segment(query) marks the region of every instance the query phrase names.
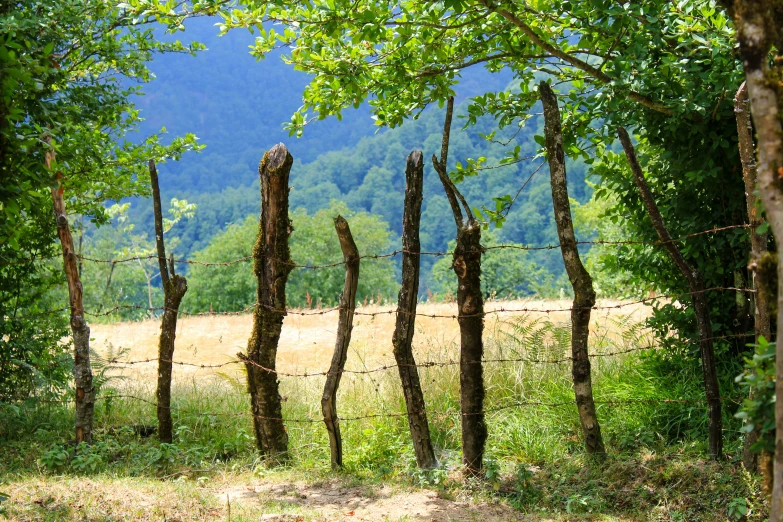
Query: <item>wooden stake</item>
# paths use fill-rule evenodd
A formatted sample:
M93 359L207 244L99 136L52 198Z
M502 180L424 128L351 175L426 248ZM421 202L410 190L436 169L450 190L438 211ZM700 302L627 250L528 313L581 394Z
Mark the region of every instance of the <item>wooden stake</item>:
M292 267L288 242L292 229L288 214L288 181L293 159L285 146L281 143L266 152L259 166L262 200L258 239L253 249L254 271L258 281L257 302L254 313L253 331L248 343L248 354L237 354L246 364L256 440L260 452L273 462L286 459L288 450L288 436L282 418L282 403L276 371L276 356L283 320L286 314L286 299L285 290L287 279Z
M70 311L70 324L73 336L74 348L74 360L73 373L76 392L75 397L75 440L77 444L84 442L91 443L94 411L95 391L93 387L93 378L90 363L90 330L85 320L83 304L83 289L78 268L77 258L66 212L64 197L64 188L61 183L62 175L58 171L57 176L59 187L51 189L55 219L63 254L64 269L68 284ZM50 171L55 160L55 153L51 146L51 136L46 136L45 141L50 147L45 156L46 166Z
M356 303L356 294L358 283L360 263L359 253L351 233L348 223L343 217L338 215L334 220L335 228L339 239L345 262L345 277L344 288L340 298L339 320L335 348L329 371L327 377L321 402L322 410L330 441L331 465L333 469L341 468L343 464L342 442L337 411L336 398L337 392L345 365L352 332L352 325Z
M150 160L148 164L149 168L153 198L153 204L156 238L156 243L161 279L164 292L164 309L159 340L157 395L157 407L158 429L159 438L161 442L169 443L173 442L173 425L171 411L171 384L173 368L173 360L179 307L184 296L188 289L186 278L175 273L173 257L167 268L160 192L157 171L154 161Z
M699 335L706 397L708 405L709 433L709 453L711 458L718 459L722 456L722 424L720 396L712 337L713 333L705 291L705 285L702 275L687 263L665 226L662 217L642 171L629 135L623 127L618 127L618 135L623 147L641 196L655 229L673 261L687 282L692 296Z
M571 313L572 333L571 337L572 359L572 376L576 402L580 421L584 436L585 449L588 454L605 455L605 449L597 416L592 387L590 358L588 349L589 325L592 308L595 304L596 297L591 276L582 263L575 238L568 193L560 111L555 94L546 82L540 82L540 90L544 111L546 148L550 172L550 179L554 212L563 261L574 292L574 299Z
M402 282L399 294L395 329L392 341L403 389L414 450L418 467L426 469L434 468L437 464L431 440L426 411L426 406L412 349L418 296L421 246L419 237L424 173L423 156L421 151L414 151L407 157L406 170L406 189L404 207L402 244L403 248L402 267Z
M770 304L766 293L758 289L765 288L764 273L756 270L758 261L767 253L767 233L758 234L757 229L765 223L761 215L760 201L756 195L757 173L749 102L746 83L744 81L737 92L734 100L735 116L738 133L738 144L745 190L747 215L750 228L751 251L749 258L749 268L752 274L753 287L757 292L752 297L754 306L755 340L757 344L760 335L771 342ZM743 465L750 472L757 472L759 468L758 454L751 451L751 446L757 442L759 433L755 430L748 433L744 442L742 456Z
M453 255L452 267L458 279L457 301L458 305L458 322L460 329L460 400L462 428L463 463L467 474L477 476L483 471L483 457L487 435L487 429L483 407L485 394L482 363L483 351L483 298L480 285L482 248L480 243L481 229L469 206L447 174L447 160L454 101L452 96L448 101L442 141L440 161L434 154L432 160L451 206L457 230L456 245ZM464 219L460 205L465 209Z

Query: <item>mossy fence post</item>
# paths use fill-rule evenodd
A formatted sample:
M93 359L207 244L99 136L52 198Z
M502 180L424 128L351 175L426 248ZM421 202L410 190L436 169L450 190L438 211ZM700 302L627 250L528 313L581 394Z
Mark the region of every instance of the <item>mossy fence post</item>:
M421 246L419 236L424 174L423 155L421 151L412 151L408 157L406 163L406 190L404 203L402 245L403 249L401 287L398 297L395 329L392 340L395 359L397 363L405 398L409 425L417 464L420 468L429 469L435 467L437 463L431 440L425 404L418 371L412 350L419 284Z
M575 237L568 194L565 161L560 113L555 94L546 82L541 82L540 87L545 123L545 141L550 172L550 180L555 220L564 264L574 292L574 297L571 312L572 333L571 337L572 359L572 374L573 384L580 422L584 436L585 449L588 454L605 455L605 449L597 416L592 387L591 368L588 347L590 317L596 298L591 277L581 261Z
M483 378L483 323L484 319L483 298L480 285L482 248L480 242L482 229L464 198L448 176L447 161L454 101L452 96L448 101L441 148L441 157L432 156L432 162L446 193L455 221L457 234L452 267L458 279L457 301L460 332L460 400L464 472L470 475L480 475L483 470L483 458L487 436L484 408L485 392ZM460 205L465 209L464 219Z
M154 160L149 160L149 169L153 199L153 208L157 253L161 280L164 293L164 307L159 340L157 389L156 396L157 403L158 435L161 442L169 443L173 442L173 425L171 411L171 386L177 322L180 304L188 288L186 278L175 273L175 267L172 256L167 267L160 191L157 172Z
M70 324L73 336L74 348L74 361L73 370L75 390L75 440L77 444L84 442L91 444L94 412L95 393L90 362L90 330L86 322L83 304L83 290L72 236L66 211L64 197L64 187L60 184L51 190L55 220L63 254L64 268L68 286L70 311ZM51 136L47 136L43 139L49 147L45 156L46 168L51 170L55 163L55 153L51 143ZM57 172L58 184L62 178L61 173Z
M321 402L322 410L330 441L331 465L333 469L341 468L343 464L342 440L340 430L336 396L346 362L352 332L353 320L356 304L356 296L360 267L360 257L348 223L343 217L338 215L334 220L335 229L337 233L344 258L345 268L345 277L344 288L339 300L339 320L334 353L326 380Z
M289 174L294 160L282 142L266 152L259 166L261 190L261 213L257 240L253 249L254 270L257 280L257 300L254 311L252 333L248 343L247 354L237 354L245 363L257 445L260 452L272 462L283 460L287 457L288 445L288 436L282 417L282 402L276 370L276 356L283 320L286 314L286 283L293 266L290 256L289 239L292 229L288 214Z
M755 343L761 335L770 342L771 334L770 305L766 292L758 290L767 285L763 280L763 272L757 270L758 262L768 251L767 244L768 236L767 232L759 233L757 229L766 223L762 215L760 199L756 194L757 180L757 170L749 101L746 82L743 82L737 92L734 99L735 118L738 132L738 145L745 191L751 249L749 257L749 264L755 293L750 296L753 304ZM743 447L742 458L743 464L749 472L759 472L758 454L753 452L751 448L758 440L758 431L754 430L746 434Z
M717 460L722 456L722 425L720 393L715 360L712 325L706 295L706 287L703 277L699 271L689 265L673 240L665 225L652 193L642 171L629 135L623 127L618 127L618 134L643 202L654 227L659 237L674 263L682 274L690 289L700 340L701 358L708 412L709 452L711 458Z

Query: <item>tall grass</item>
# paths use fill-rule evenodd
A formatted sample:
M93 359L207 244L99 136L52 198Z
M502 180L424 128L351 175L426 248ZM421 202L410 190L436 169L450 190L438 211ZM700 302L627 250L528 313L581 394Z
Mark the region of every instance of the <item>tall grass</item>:
M132 441L135 449L103 458L102 468L121 474L146 473L152 465L168 472L173 468L208 466L224 463L250 467L258 465L243 374L239 373L198 373L174 384L172 405L177 439L162 463L155 438L139 439L155 423L154 384L127 379L119 381L105 380L96 411L96 439L113 439L121 446ZM610 452L631 453L686 441L700 451L706 438L705 413L699 374L662 376L660 355L649 332L629 317L617 316L594 322L591 332L592 375L599 420ZM570 361L550 363L522 362L487 362L484 367L488 432L487 456L492 465L511 468L519 463L541 465L582 454L581 432L573 398ZM415 461L409 438L404 401L396 369L366 374L344 374L338 396L346 470L366 477L412 471ZM281 390L290 441L290 466L311 470L329 470L328 438L319 412L324 377L303 378L281 377ZM542 319L522 317L497 323L487 337L485 359L562 360L570 355L570 325ZM437 365L420 369L434 444L445 467L458 464L460 459L459 370L458 365ZM50 406L17 412L7 436L21 450L7 454L5 464L19 470L48 464L45 456L70 436L70 414L64 407ZM457 358L458 346L438 339L428 339L429 352L417 355L419 360L448 362ZM728 415L729 446L738 444L737 423ZM349 354L349 368L366 368L357 353Z

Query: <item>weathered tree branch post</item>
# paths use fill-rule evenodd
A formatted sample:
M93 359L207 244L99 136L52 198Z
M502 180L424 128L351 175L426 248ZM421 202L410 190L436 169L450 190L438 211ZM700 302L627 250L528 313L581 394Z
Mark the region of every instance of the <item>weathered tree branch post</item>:
M665 226L662 217L642 171L629 135L623 127L618 127L618 134L643 201L656 232L673 261L687 282L692 296L700 340L701 358L704 377L705 391L708 406L709 438L709 453L711 458L718 459L722 454L722 423L720 394L715 361L712 326L706 297L705 284L702 275L689 265L679 250Z
M747 86L744 81L737 92L734 100L735 116L738 133L738 142L746 199L746 205L750 230L751 249L749 263L753 279L753 288L757 290L753 297L754 309L755 339L757 344L760 335L771 342L770 310L766 292L759 292L758 289L764 287L763 272L756 270L758 262L767 251L767 233L757 233L757 229L765 223L761 215L760 201L756 194L757 175L753 134L747 90ZM743 464L748 471L754 472L758 470L758 455L751 450L751 446L758 441L758 432L754 430L747 434L744 444L742 456Z
M339 318L335 349L327 377L321 402L322 410L330 441L331 465L333 469L341 468L343 463L342 440L340 430L336 396L346 362L350 342L356 303L356 296L360 267L360 259L358 250L351 233L348 222L339 214L334 220L335 227L343 254L345 266L345 279L343 292L340 297Z
M253 330L248 343L248 354L237 354L245 362L257 444L261 453L272 461L286 459L288 447L288 437L282 417L282 404L276 370L276 356L283 320L286 314L286 299L285 290L288 276L293 267L288 242L292 229L288 214L289 174L294 160L285 146L281 143L266 152L259 166L262 199L258 238L253 249L254 271L258 281L256 306L254 312Z
M780 3L772 0L724 0L723 2L734 22L750 100L750 106L757 137L758 166L757 170L759 191L769 223L777 244L778 258L783 260L783 121L783 92L780 81L783 74L783 7ZM783 522L783 400L776 402L776 430L772 497L770 515L770 522ZM783 397L783 343L777 342L776 347L776 397ZM778 262L778 298L777 332L783 332L783 263ZM773 47L776 51L773 61L769 59Z
M91 443L94 411L95 393L90 362L90 330L85 319L83 304L83 288L79 274L76 254L67 216L64 199L64 189L61 184L56 188L52 188L53 208L59 237L63 254L64 268L69 291L70 321L74 345L74 363L73 370L75 389L75 440L77 444L84 442ZM50 171L55 160L55 153L51 146L51 137L47 136L45 140L50 147L45 156L46 166ZM59 182L62 175L58 172L57 177Z
M174 351L179 307L184 296L188 289L187 282L183 276L176 274L173 256L167 268L160 190L157 171L154 161L150 160L148 164L152 191L157 253L161 278L164 294L164 307L159 340L158 363L158 376L156 397L157 401L158 433L160 442L171 443L173 439L173 425L171 411L171 387Z
M767 233L757 233L757 229L766 222L761 215L760 202L755 193L757 182L757 174L753 136L746 83L743 82L734 99L736 122L737 123L739 148L745 192L751 243L750 262L750 267L754 268L756 263L767 251ZM769 309L766 294L756 292L754 299L756 340L762 334L767 340L771 340L771 331ZM754 289L758 289L762 285L758 278L762 275L753 270Z
M434 468L437 464L430 436L426 408L418 371L412 349L418 296L421 246L419 236L424 174L423 155L421 151L412 151L406 160L406 189L404 205L402 241L403 245L402 270L402 282L398 297L398 304L395 329L392 340L394 352L402 384L408 415L408 419L417 465L421 468L427 469Z
M597 416L592 387L591 368L588 347L590 319L596 297L591 276L585 268L580 257L575 237L568 193L560 111L555 94L546 82L541 82L540 87L545 123L544 129L548 163L550 168L550 180L554 212L563 261L574 292L574 297L571 313L572 333L571 337L572 359L572 374L575 396L580 422L584 435L585 450L588 454L601 455L606 453Z
M483 378L483 297L480 283L482 248L480 243L481 229L469 206L447 174L447 160L454 101L452 96L448 101L443 136L440 160L433 154L432 161L442 183L453 213L457 230L456 246L453 255L452 267L458 278L457 303L461 342L460 353L460 400L462 423L463 464L467 473L473 475L479 475L483 468L483 457L487 435L484 408L485 392ZM463 220L460 203L464 209L467 219Z

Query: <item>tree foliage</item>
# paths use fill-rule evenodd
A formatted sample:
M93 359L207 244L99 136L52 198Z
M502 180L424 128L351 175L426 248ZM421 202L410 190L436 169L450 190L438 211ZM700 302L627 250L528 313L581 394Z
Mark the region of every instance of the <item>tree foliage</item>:
M534 296L543 297L550 297L556 293L554 277L550 272L537 266L527 251L516 249L491 249L500 243L496 235L488 231L482 234L482 247L489 248L482 256L482 271L481 280L482 292L486 298L511 299ZM434 282L439 286L428 290L455 297L457 292L456 278L451 268L452 260L450 256L445 256L436 262L432 269ZM449 250L453 250L457 243L453 239L449 244ZM520 247L524 245L510 245Z
M195 52L201 48L198 44L184 45L177 41L162 42L155 38L151 18L139 18L116 4L99 0L26 0L0 3L0 198L0 320L12 333L0 335L0 358L4 361L3 373L13 379L34 367L46 374L48 365L63 361L62 318L37 316L33 311L68 303L65 295L53 300L50 289L63 282L61 263L31 261L52 258L57 254L51 188L60 186L66 200L67 213L103 224L109 219L105 202L148 193L145 169L147 159L179 158L186 151L198 148L195 135L186 135L164 144L158 134L132 140L127 137L141 121L132 99L139 89L135 84L151 80L146 64L157 53ZM49 170L43 157L51 148L56 158ZM62 382L63 366L51 370ZM19 386L13 399L25 394L23 386ZM35 341L20 341L26 337Z
M315 270L296 268L289 277L286 294L289 306L298 307L333 306L338 303L345 276L339 242L334 229L333 218L339 214L349 221L360 255L381 253L390 251L392 236L387 225L378 216L351 212L345 204L333 202L329 208L320 210L311 215L304 209L295 209L291 215L294 230L290 243L292 260L299 265L337 264L336 266ZM184 308L195 311L239 311L252 306L255 301L256 282L251 269L252 259L226 266L192 265L187 277L191 290L186 296ZM258 217L251 214L241 223L231 225L215 236L208 246L194 255L196 262L218 263L237 260L249 256L258 232ZM397 287L391 259L362 259L357 297L358 301L386 299L392 298Z

